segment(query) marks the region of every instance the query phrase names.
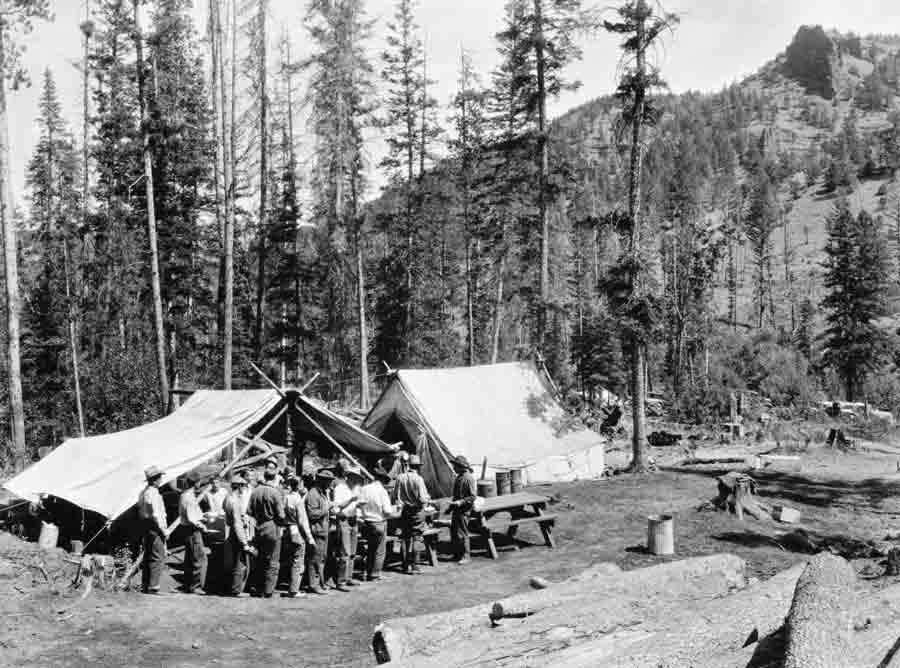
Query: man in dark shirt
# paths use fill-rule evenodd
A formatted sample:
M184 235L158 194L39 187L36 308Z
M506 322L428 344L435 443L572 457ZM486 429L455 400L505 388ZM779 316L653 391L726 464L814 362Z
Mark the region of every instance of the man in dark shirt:
M263 481L253 491L249 500L248 514L255 520L256 526L255 542L258 552L254 567L255 595L270 598L273 594L277 581L280 564L281 542L280 527L285 525L284 500L283 492L276 484L278 461L271 459L266 462Z
M451 512L451 539L455 550L459 556L459 565L470 563L469 513L472 509L476 495L476 484L468 460L460 454L451 461L457 476L454 482L452 500L449 505Z
M328 497L328 492L334 481L334 476L332 472L326 469L322 469L317 472L315 483L313 487L306 496L306 508L308 521L314 540L307 551L307 570L310 592L317 594L324 594L324 565L327 549L329 530L331 502Z

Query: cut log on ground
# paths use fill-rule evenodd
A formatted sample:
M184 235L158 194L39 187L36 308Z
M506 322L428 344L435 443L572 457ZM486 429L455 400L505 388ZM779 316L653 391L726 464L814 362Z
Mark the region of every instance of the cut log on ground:
M491 609L489 603L475 606L426 615L392 619L376 626L372 642L373 649L377 663L384 663L438 648L475 629L490 626L488 615ZM621 576L622 570L611 562L601 562L590 567L578 575L559 583L551 583L547 589L533 591L532 594L542 594L547 591L556 590L562 595L567 591L583 591L587 596L603 591L610 581Z
M813 557L798 582L786 625L785 668L849 668L856 665L856 657L852 656L850 638L854 619L857 578L850 564L842 558L823 552Z
M422 617L388 621L378 627L372 642L378 661L402 659L401 666L465 666L522 665L521 647L529 651L529 658L604 634L631 629L657 613L676 619L679 611L689 600L714 598L745 585L744 561L732 555L712 555L658 565L610 576L586 577L498 601L493 606L482 606ZM489 618L489 612L501 612L503 621L495 628ZM471 623L472 611L480 615L480 622ZM517 658L506 662L506 656Z

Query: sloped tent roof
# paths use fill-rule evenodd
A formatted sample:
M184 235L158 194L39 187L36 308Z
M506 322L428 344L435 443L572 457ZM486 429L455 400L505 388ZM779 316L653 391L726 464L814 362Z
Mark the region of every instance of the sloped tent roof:
M163 483L168 482L213 458L235 438L274 412L284 400L275 390L200 390L191 395L177 411L156 421L128 430L97 436L67 440L49 454L3 485L19 497L31 500L46 492L112 519L116 518L136 502L139 492L145 484L144 469L154 464L164 471ZM394 452L391 447L341 419L326 409L300 397L297 403L342 445L366 452L379 453Z
M603 471L603 437L592 431L572 426L563 407L557 400L546 373L531 362L513 362L490 365L436 369L399 370L362 423L363 429L382 437L393 420L399 420L415 444L423 462L423 475L433 495L448 495L452 490L453 473L448 461L455 455L464 455L475 468L487 457L489 470L522 469L528 483L600 476Z

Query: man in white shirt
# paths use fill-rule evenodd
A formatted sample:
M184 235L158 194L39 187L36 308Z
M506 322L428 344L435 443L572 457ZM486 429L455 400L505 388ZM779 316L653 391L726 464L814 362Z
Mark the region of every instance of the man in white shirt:
M224 486L221 476L217 475L211 480L211 486L204 496L208 505L209 512L214 515L220 516L224 514L224 503L225 499L228 495L228 491Z
M225 593L231 596L241 596L244 589L249 571L249 557L252 553L252 521L246 513L246 509L249 496L247 479L242 473L232 475L231 482L232 491L226 499L223 505L227 535L226 542L228 553L226 564Z
M299 589L304 568L306 549L307 544L313 544L314 538L311 532L305 508L305 499L301 492L301 482L299 478L291 477L288 481L289 491L285 498L285 510L286 530L285 537L290 567L289 591L282 596L295 598L301 595Z
M347 587L358 585L352 578L358 540L358 497L362 475L360 469L346 460L341 460L337 468L338 476L333 487L332 507L336 521L336 590L347 591Z
M376 479L362 486L359 492L358 507L362 523L361 531L367 542L366 567L367 580L372 581L380 579L386 553L386 546L385 542L387 519L396 515L395 509L385 488L383 483L390 482L390 475L379 465L372 472Z
M157 466L150 466L145 471L147 485L141 493L137 504L138 514L142 524L143 537L142 592L149 594L160 594L159 583L166 556L166 536L167 522L164 504L159 488L164 473Z
M199 502L204 484L202 479L198 477L188 477L189 488L182 493L179 502L179 517L181 525L187 528L188 533L185 538L185 547L183 591L187 593L201 593L205 585L207 566L207 559L203 537L207 532L202 511Z

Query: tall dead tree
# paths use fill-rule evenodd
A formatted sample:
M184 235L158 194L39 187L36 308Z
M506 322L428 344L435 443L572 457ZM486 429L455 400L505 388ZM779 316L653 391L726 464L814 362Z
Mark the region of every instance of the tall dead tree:
M152 292L156 350L161 405L163 412L167 412L169 407L169 383L166 359L166 345L163 315L155 207L155 199L149 129L149 119L143 56L143 38L140 26L140 8L141 0L133 0L134 16L134 35L137 63L138 96L140 112L144 174L147 214L147 226L150 255L151 287Z
M8 80L14 89L28 78L17 60L19 50L11 37L13 30L22 25L29 25L33 18L49 18L48 0L19 0L12 2L5 0L0 3L0 224L2 228L6 292L7 330L7 361L12 453L17 465L22 466L27 462L21 372L20 319L20 303L18 269L18 246L10 177L8 118L6 87Z
M269 151L268 128L267 52L266 16L268 1L258 0L256 18L254 23L252 39L256 50L255 57L257 64L256 82L259 108L259 223L257 239L257 258L258 262L256 294L256 306L254 336L254 350L257 360L262 359L264 339L266 296L266 268L268 224L268 158Z

